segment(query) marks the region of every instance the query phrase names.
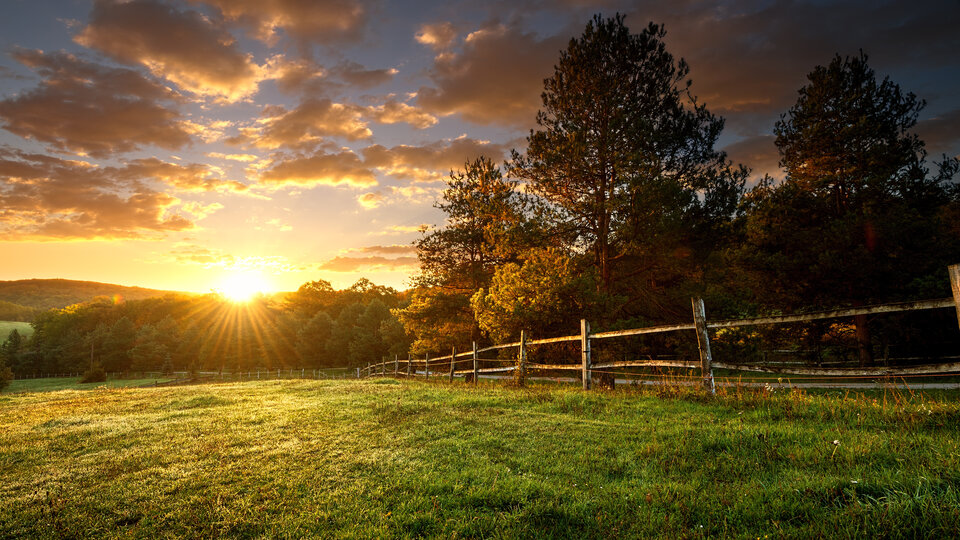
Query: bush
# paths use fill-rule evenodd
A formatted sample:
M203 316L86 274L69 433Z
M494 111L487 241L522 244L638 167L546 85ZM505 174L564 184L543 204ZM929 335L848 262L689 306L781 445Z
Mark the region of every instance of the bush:
M4 390L10 383L13 378L13 373L9 367L4 366L0 362L0 391Z
M84 373L80 382L84 383L105 382L107 378L104 368L99 364L94 364Z

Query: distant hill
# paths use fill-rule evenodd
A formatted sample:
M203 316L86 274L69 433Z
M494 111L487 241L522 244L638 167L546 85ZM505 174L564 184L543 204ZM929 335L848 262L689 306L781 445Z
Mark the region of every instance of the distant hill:
M0 301L17 305L15 306L2 305L11 310L22 308L42 310L62 307L94 299L99 296L112 296L117 295L127 300L136 300L161 296L177 292L95 282L60 279L28 279L30 280L0 281Z

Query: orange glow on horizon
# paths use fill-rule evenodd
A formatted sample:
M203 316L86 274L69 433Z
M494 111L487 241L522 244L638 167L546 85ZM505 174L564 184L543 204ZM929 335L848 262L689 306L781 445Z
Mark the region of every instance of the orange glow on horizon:
M221 294L228 299L236 303L244 303L248 302L258 295L275 292L275 287L264 276L259 273L253 272L231 274L223 279L215 291Z

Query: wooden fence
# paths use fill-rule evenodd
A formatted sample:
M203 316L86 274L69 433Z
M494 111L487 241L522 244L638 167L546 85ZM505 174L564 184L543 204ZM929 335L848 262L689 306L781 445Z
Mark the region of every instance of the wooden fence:
M591 333L589 322L580 320L580 334L540 339L528 339L526 331L521 331L520 341L481 348L474 342L470 351L458 353L455 347L449 355L432 358L428 355L421 359L395 357L366 367L360 371L365 375L423 376L446 376L450 382L456 376L469 376L475 385L480 376L513 372L522 385L529 370L550 371L579 371L584 390L592 388L592 373L617 368L699 368L703 386L712 393L715 389L713 368L752 372L829 377L900 377L914 375L960 373L960 362L943 363L901 367L850 368L792 367L713 361L708 330L793 323L876 314L954 308L960 322L960 264L948 267L953 297L941 299L886 304L800 314L712 321L707 320L703 299L692 298L693 323L660 326ZM699 362L679 360L621 361L592 364L591 359L591 343L595 340L690 330L695 331L699 354ZM529 346L580 341L581 362L577 364L535 364L527 362L527 350ZM513 360L481 358L481 353L515 348L518 352ZM493 367L479 368L480 362L510 364ZM466 362L467 368L457 368Z

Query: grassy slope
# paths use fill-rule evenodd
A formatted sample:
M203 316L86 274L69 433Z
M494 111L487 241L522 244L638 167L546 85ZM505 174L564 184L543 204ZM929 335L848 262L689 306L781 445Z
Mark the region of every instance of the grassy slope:
M944 536L960 528L960 406L954 396L933 402L903 396L851 399L836 396L729 394L713 400L583 392L569 389L516 390L383 381L308 381L287 380L169 388L54 392L0 396L0 537L202 536L483 537L765 536Z
M135 300L162 296L173 293L168 291L95 282L60 279L29 279L13 281L0 281L0 300L43 310L62 307L92 299L99 296L121 296L128 300Z
M30 323L13 321L0 321L0 343L6 340L12 330L16 329L21 336L27 337L33 334L34 330Z
M96 390L100 387L113 388L136 387L144 386L160 382L166 382L172 379L168 377L131 379L110 379L105 382L93 383L81 383L79 377L60 377L56 378L22 379L12 380L10 386L3 392L10 393L45 392L68 390Z

